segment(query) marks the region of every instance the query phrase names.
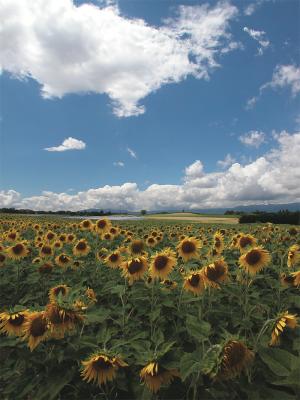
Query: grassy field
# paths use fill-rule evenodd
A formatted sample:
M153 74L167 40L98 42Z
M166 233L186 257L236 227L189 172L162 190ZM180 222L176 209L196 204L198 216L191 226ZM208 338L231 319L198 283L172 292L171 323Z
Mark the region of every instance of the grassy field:
M136 221L83 220L48 217L1 216L0 231L0 375L1 399L6 400L203 400L299 400L300 340L299 316L300 256L299 227L267 224L246 225L210 223L147 219Z
M147 219L166 220L190 221L202 223L215 223L234 224L238 224L238 216L232 215L217 215L190 213L173 213L163 214L165 213L159 214L153 214L146 216Z

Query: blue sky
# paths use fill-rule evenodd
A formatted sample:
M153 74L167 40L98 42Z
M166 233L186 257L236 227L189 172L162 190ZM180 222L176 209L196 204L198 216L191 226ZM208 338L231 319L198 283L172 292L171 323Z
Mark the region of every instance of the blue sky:
M3 206L57 209L61 208L112 207L138 208L145 204L149 208L187 207L187 208L225 206L265 202L299 201L299 189L285 186L286 171L298 169L299 164L286 164L286 148L299 149L300 105L299 29L300 6L297 0L212 2L198 1L144 1L94 2L93 13L82 13L86 1L50 0L47 7L43 7L43 0L36 1L38 11L30 9L30 1L19 2L6 0L0 8L0 16L6 19L5 43L0 53L2 59L1 90L1 166L0 187ZM89 52L89 47L102 40L108 45L111 59L107 67L99 49L97 62ZM83 148L63 151L48 151L44 149L60 146L69 137L84 142ZM224 189L224 182L235 180L236 168L245 175L241 182L239 176L231 194ZM158 64L151 57L140 63L136 48L143 55L148 45ZM57 11L58 18L65 13L65 22L59 21L53 30L51 23ZM142 32L130 30L130 23L150 27ZM282 172L281 188L272 189L272 182ZM212 14L218 19L217 29L211 29ZM41 17L36 12L43 12L47 25L38 22ZM136 184L128 191L121 187L125 183ZM101 21L101 13L109 9L105 21ZM31 28L22 24L36 18ZM17 17L10 25L12 10ZM252 97L254 101L250 108L246 104ZM119 80L125 70L127 79ZM96 191L90 199L88 190ZM297 163L296 156L287 162ZM90 31L84 29L90 20ZM97 27L103 22L100 35ZM44 85L46 97L41 95ZM258 186L258 177L264 177ZM65 8L58 11L63 3ZM248 180L247 187L242 182Z

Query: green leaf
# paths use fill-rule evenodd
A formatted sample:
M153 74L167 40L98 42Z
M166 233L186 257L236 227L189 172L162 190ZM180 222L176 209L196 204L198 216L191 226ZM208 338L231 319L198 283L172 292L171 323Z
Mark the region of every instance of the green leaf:
M208 322L201 320L194 316L188 316L186 322L186 327L189 334L196 339L200 341L202 341L208 338L211 328L210 324Z
M267 364L271 371L275 374L279 376L285 376L285 377L289 375L292 368L292 364L297 362L297 357L290 353L285 350L277 348L261 348L259 351L259 355L265 364Z
M185 381L191 374L195 372L199 372L201 366L199 361L194 353L185 353L180 362L180 374L182 381Z

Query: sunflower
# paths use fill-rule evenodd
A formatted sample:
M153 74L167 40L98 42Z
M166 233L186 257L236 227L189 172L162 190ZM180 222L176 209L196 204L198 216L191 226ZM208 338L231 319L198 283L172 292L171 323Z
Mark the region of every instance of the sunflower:
M300 263L300 246L296 245L294 245L289 248L288 255L287 266L290 268Z
M88 298L92 303L96 303L97 302L97 298L95 293L93 289L91 288L87 288L85 293Z
M272 333L271 336L270 346L275 346L280 344L280 336L282 333L286 328L287 327L291 329L295 329L297 325L298 319L296 314L290 314L286 311L277 319L273 327Z
M68 234L67 237L67 242L69 243L73 243L76 238L74 234Z
M123 276L127 278L132 285L133 281L140 279L143 276L147 269L148 265L147 259L146 258L141 256L142 257L132 258L126 261L121 264L121 267L123 271Z
M107 232L104 232L101 236L102 240L107 240L109 241L114 239L114 237L111 233Z
M201 242L194 237L186 237L182 240L181 240L177 247L178 254L182 257L184 261L189 261L190 259L197 258L199 255L199 250L201 247Z
M106 248L102 248L96 252L96 259L99 261L103 261L107 256L108 250Z
M219 231L218 231L214 234L213 239L213 246L217 253L220 254L221 254L224 248L224 238L223 234Z
M51 332L53 335L60 338L63 337L65 332L74 329L77 323L83 321L83 316L79 313L73 310L66 310L56 304L51 303L46 306L45 313L45 318L47 318Z
M47 257L51 257L53 255L53 251L52 246L48 245L49 244L44 244L40 249L39 255L43 258Z
M293 286L299 287L300 285L300 270L298 271L294 271L296 272L291 273L292 278L293 276L294 282Z
M72 259L67 255L63 253L55 257L55 262L58 266L62 267L66 267L71 264Z
M230 340L224 346L222 355L221 368L218 375L218 378L223 379L231 379L239 375L243 370L247 368L254 358L254 353L248 349L246 345L242 341Z
M158 252L154 255L152 256L151 261L150 270L150 274L152 278L157 278L166 279L175 266L176 264L176 256L174 252L170 249L168 248L161 252Z
M247 252L250 246L251 247L257 246L256 245L256 241L255 237L249 234L247 235L242 234L239 238L237 245L237 246L240 250L241 253Z
M105 258L105 264L109 266L111 268L118 268L121 264L123 262L123 258L118 250L117 250L113 252Z
M157 243L156 239L153 237L151 236L147 238L146 241L146 245L151 248L155 247Z
M27 256L29 252L25 245L22 243L20 242L12 246L7 249L7 253L8 257L15 260L19 260Z
M76 256L85 256L89 253L91 248L90 247L85 239L82 239L77 242L77 243L73 248L73 254Z
M145 248L145 244L143 240L133 240L129 246L129 251L133 256L140 255L142 254Z
M144 367L143 367L139 374L141 378L152 393L157 393L162 385L169 385L175 377L179 377L179 372L175 369L166 369L156 362L151 362Z
M28 346L32 352L39 344L41 342L47 339L49 335L49 327L44 311L40 312L34 312L30 313L24 325L23 335L23 339L28 341Z
M226 282L228 279L228 266L224 259L222 258L223 259L216 260L211 264L203 269L203 275L205 282L206 285L215 288L220 288L220 283Z
M54 287L49 290L49 298L50 302L54 304L57 302L57 298L60 293L63 297L64 296L69 292L69 287L65 285L59 285Z
M15 242L19 237L19 233L15 231L13 231L9 232L6 236L6 240L11 242Z
M119 357L110 357L104 354L95 354L91 356L85 361L82 362L84 367L81 373L83 380L85 380L89 383L91 380L99 386L109 381L113 381L116 377L116 373L120 367L125 367L129 365Z
M93 228L93 223L89 220L83 220L79 225L81 230L87 231L88 230L92 230Z
M195 295L199 295L203 292L205 288L204 279L202 274L199 270L194 272L190 273L190 275L185 278L183 288L187 291L189 291L195 294Z
M53 248L57 249L61 249L63 246L63 242L62 242L58 240L56 240L53 244Z
M49 230L45 235L45 237L44 235L45 239L47 242L51 242L55 240L56 236L57 235L53 232Z
M162 281L161 280L161 285L166 289L170 290L171 289L175 289L177 286L177 282L167 279L166 279Z
M97 232L102 234L103 233L109 231L109 230L111 227L112 226L110 221L106 218L104 218L96 221L95 225L95 229Z
M268 251L260 247L255 247L251 249L246 253L241 256L240 255L239 262L240 266L244 268L246 272L252 275L254 275L257 273L266 266L268 265L271 260L271 256Z
M10 313L8 312L4 312L0 313L0 332L6 334L10 336L21 336L23 332L24 327L24 323L26 322L29 315L28 309L20 312L14 312Z

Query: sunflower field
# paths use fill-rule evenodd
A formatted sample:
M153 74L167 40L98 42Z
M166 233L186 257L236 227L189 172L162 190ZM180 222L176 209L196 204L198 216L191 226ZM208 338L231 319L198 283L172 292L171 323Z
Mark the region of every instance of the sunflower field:
M300 292L300 227L267 224L239 225L221 225L178 222L142 221L125 221L113 223L107 219L91 220L73 220L50 217L10 216L1 216L0 229L0 398L4 400L135 399L248 400L298 400L300 391Z

